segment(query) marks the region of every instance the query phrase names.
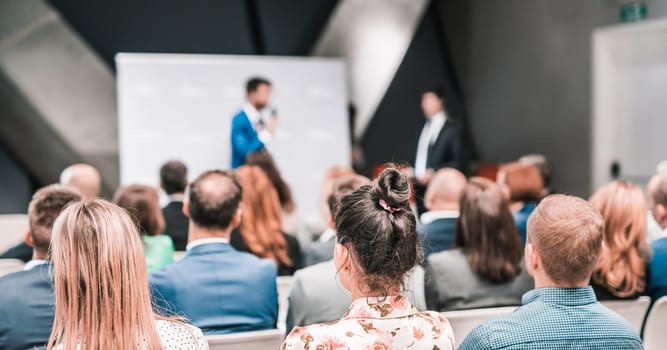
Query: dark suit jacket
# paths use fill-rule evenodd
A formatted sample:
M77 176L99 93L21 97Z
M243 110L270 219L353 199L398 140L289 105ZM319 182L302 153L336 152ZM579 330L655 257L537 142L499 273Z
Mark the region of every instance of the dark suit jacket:
M287 245L289 258L293 261L292 267L283 265L278 267L278 276L284 276L293 275L295 271L302 267L302 257L299 243L295 237L283 233L283 237L285 238ZM239 229L236 229L232 231L230 238L230 243L236 250L253 254L252 252L245 242Z
M455 218L440 218L442 219L437 219L427 224L421 225L418 228L425 257L428 257L430 254L446 250L452 249L455 241L455 231L457 219Z
M455 168L465 173L467 162L464 141L464 133L460 123L453 119L448 117L445 124L442 128L435 142L428 148L427 163L427 167L436 171L441 168L448 167Z
M54 318L55 306L55 300L52 288L52 281L49 275L50 264L43 264L26 271L20 271L0 278L0 349L6 350L21 349L31 349L35 347L44 347L49 339Z
M183 202L179 201L172 201L162 209L166 224L165 229L165 233L172 238L175 249L179 251L184 251L188 241L188 228L189 220L183 213Z
M32 247L28 246L25 242L22 242L0 254L0 258L7 259L18 259L28 263L32 258L33 252Z
M210 243L196 246L190 249L182 260L168 265L152 274L150 280L154 302L161 313L184 315L194 326L201 328L205 334L222 334L275 328L278 314L278 305L275 264L271 260L258 258L250 254L236 251L229 243Z
M257 133L248 117L242 109L241 111L234 116L232 120L231 136L232 152L232 158L231 165L233 169L245 164L246 157L249 153L260 150L264 148L264 144L259 138Z

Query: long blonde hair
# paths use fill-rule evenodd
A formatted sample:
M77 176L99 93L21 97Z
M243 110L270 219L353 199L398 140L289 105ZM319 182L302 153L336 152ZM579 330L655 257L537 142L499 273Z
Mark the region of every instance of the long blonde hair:
M591 204L602 216L605 222L604 242L601 254L592 276L594 282L604 287L617 297L629 297L643 291L645 287L647 256L649 249L646 236L647 205L643 193L639 187L626 181L614 181L603 186L594 193L589 200Z
M282 232L281 207L277 192L268 177L260 167L244 165L237 169L236 173L243 189L243 195L241 203L243 218L240 227L241 235L252 252L256 255L263 258L269 258L275 261L277 266L286 266L291 267L293 263L288 254L288 246Z
M54 269L54 285L56 302L54 323L47 349L62 346L62 350L89 349L129 349L142 348L151 350L163 348L155 324L155 319L164 319L153 312L143 249L137 227L125 210L109 202L99 199L70 204L54 223L52 237L52 257Z

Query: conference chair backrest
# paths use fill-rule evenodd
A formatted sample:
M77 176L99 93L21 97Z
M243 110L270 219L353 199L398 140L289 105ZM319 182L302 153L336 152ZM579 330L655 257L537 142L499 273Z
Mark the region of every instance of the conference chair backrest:
M509 314L515 310L518 306L510 306L506 307L500 307L450 311L441 312L449 321L453 329L456 342L460 344L473 329L480 324L488 320Z
M290 289L292 285L293 280L292 276L279 276L276 281L277 283L277 288L279 304L278 324L278 328L284 332L286 327L286 319L289 301L288 300Z
M28 220L28 216L25 214L4 214L0 216L0 253L1 253L19 243L23 241L29 225Z
M649 313L644 326L643 337L644 346L646 350L660 350L667 349L667 332L665 332L665 325L667 325L667 296L659 299L654 303Z
M0 277L4 276L4 275L19 271L21 271L24 267L24 262L20 260L16 259L0 259Z
M650 297L646 296L642 296L637 299L631 300L617 300L601 301L602 305L615 312L625 319L632 327L637 334L640 334L642 325L647 311L650 304Z
M246 332L221 335L210 335L206 336L210 350L254 350L279 349L284 337L283 332L277 329L269 330Z

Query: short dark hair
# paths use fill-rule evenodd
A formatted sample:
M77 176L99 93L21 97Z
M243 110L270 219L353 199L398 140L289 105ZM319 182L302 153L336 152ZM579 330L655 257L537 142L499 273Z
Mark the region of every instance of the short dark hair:
M162 187L168 195L175 193L180 193L184 192L187 185L187 167L183 162L176 160L171 160L162 165L160 172L160 178Z
M422 95L428 93L432 93L434 94L442 100L443 98L444 100L444 89L440 86L434 86L423 91Z
M211 170L203 173L189 185L189 207L190 219L199 226L211 229L227 229L231 223L241 201L242 195L242 188L233 173L220 170Z
M510 210L508 201L504 196L499 185L487 179L479 177L473 177L466 186L460 199L460 215L457 221L455 235L456 246L461 249L467 257L471 269L485 279L495 283L510 281L521 272L522 246L513 217Z
M51 240L51 231L53 223L61 212L69 203L83 200L82 194L76 189L71 187L54 184L42 188L35 192L29 205L28 212L30 233L33 241L33 249L47 253Z
M391 285L402 284L405 274L422 261L423 256L416 228L416 221L409 205L410 187L406 176L396 169L392 167L386 169L369 185L364 185L342 199L335 219L336 223L338 243L345 245L364 272L363 281L372 292L388 293L388 289Z
M337 210L340 204L340 199L345 196L364 185L368 185L372 182L364 176L358 175L349 175L335 181L332 187L331 193L327 199L327 203L332 217L336 217Z
M251 77L246 83L246 93L250 93L256 91L260 85L266 85L271 86L271 82L268 80L264 78L260 77Z

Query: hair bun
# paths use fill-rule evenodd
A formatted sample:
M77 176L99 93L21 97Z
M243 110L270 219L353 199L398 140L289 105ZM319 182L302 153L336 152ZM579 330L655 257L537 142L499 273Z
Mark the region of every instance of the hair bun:
M373 183L373 192L377 195L379 199L383 199L390 207L401 208L407 206L410 196L410 187L407 179L405 175L395 168L390 167L384 170Z

